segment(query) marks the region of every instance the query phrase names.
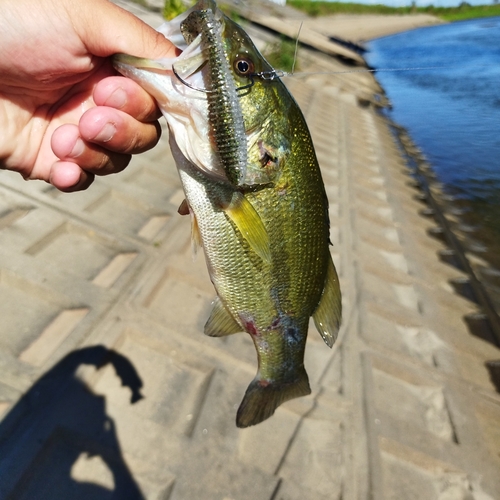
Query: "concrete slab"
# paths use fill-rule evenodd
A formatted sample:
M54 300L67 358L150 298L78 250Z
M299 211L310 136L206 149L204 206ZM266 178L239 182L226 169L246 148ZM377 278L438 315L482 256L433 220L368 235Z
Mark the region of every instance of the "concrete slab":
M99 179L84 193L63 194L40 182L28 182L6 171L0 174L0 343L0 497L12 499L122 498L166 500L319 499L463 499L488 500L499 498L500 400L484 363L500 358L500 351L485 340L472 336L462 317L476 307L445 284L461 272L438 259L445 245L426 234L433 221L418 214L422 207L389 124L367 100L382 90L368 73L324 74L346 69L338 60L303 50L301 64L312 74L285 80L305 113L321 163L330 204L333 250L343 290L344 322L336 344L329 350L315 331L309 335L305 363L311 379L312 395L284 404L269 421L242 431L234 423L236 408L256 369L254 346L246 334L219 339L205 337L202 332L214 296L202 255L192 260L189 221L176 213L183 195L165 137L154 150L139 156L121 175ZM155 26L161 23L159 16L132 4L123 4Z

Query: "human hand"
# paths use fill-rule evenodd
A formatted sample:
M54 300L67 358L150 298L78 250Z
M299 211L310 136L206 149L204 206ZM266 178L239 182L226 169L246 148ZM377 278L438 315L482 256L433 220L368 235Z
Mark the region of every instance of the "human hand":
M163 36L131 14L106 0L88 0L81 2L70 0L2 0L2 15L0 19L0 144L0 168L17 171L26 179L43 179L63 191L85 190L92 182L95 175L106 175L124 170L132 155L153 148L159 139L160 129L157 120L160 114L152 97L132 81L117 74L112 66L110 57L115 53L125 53L155 59L174 55L176 49Z

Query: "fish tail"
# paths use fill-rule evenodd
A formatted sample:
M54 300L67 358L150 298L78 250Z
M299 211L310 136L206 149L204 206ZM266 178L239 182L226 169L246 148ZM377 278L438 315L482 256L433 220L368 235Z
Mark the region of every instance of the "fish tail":
M282 383L270 382L257 378L252 381L248 388L237 412L236 423L237 427L244 428L260 423L273 415L277 407L289 400L303 396L309 395L311 391L309 384L308 376L303 366L294 381Z

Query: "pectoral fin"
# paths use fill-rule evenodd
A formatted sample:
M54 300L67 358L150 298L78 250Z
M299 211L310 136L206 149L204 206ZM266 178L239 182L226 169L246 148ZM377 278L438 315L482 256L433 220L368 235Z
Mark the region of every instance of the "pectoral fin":
M227 215L236 226L253 250L266 262L270 262L271 260L269 237L261 218L250 202L248 201L242 193L235 192L231 202L224 210Z
M205 334L212 337L219 337L229 335L243 331L243 329L236 321L221 301L219 297L217 297L214 302L211 314L205 326L204 331Z
M337 337L340 326L341 318L341 294L338 277L331 256L329 257L326 280L324 290L318 306L313 315L313 320L318 331L327 345L332 347Z

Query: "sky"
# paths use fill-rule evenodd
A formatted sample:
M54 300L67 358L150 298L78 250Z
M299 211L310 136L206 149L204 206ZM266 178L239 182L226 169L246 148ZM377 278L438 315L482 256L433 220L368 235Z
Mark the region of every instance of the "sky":
M331 0L334 1L354 1L355 3L372 4L381 4L390 6L395 7L411 5L412 0ZM444 7L458 6L462 0L416 0L416 6L426 6L431 4L437 7L439 6ZM472 5L478 5L493 4L492 0L467 0L468 3Z

